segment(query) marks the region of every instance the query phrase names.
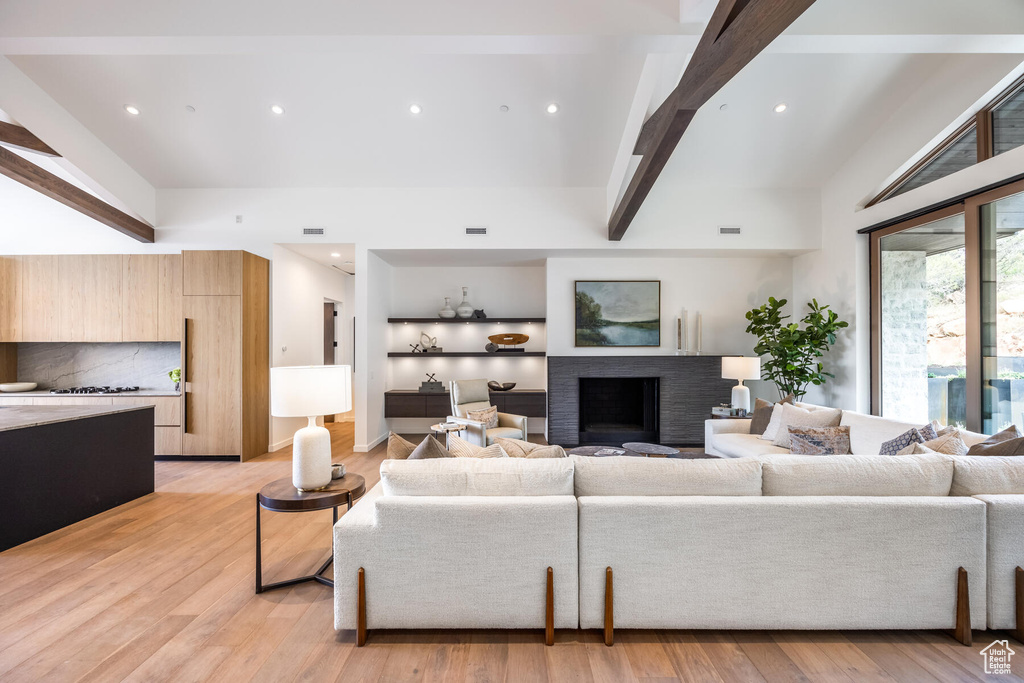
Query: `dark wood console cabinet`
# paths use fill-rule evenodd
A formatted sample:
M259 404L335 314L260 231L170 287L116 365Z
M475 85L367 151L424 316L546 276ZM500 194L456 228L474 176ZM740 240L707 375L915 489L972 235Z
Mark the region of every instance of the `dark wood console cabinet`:
M450 398L449 393L420 393L415 390L394 390L385 392L385 418L420 418L443 419L451 413ZM490 403L497 407L499 412L509 413L529 417L546 417L547 392L542 390L514 390L507 392L490 392Z

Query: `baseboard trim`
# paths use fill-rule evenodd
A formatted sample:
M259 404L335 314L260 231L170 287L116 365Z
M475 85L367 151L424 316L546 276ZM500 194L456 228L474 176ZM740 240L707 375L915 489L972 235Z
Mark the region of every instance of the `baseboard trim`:
M293 436L288 438L270 446L269 452L275 452L292 445L293 441Z
M353 447L353 452L358 452L363 453L368 452L384 441L388 438L388 433L385 433L378 436L368 444L355 444Z
M210 455L184 456L183 455L154 455L155 461L217 461L240 462L240 456Z

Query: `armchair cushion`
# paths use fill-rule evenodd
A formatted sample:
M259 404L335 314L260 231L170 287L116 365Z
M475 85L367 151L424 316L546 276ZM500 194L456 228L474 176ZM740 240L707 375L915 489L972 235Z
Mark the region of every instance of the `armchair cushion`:
M486 380L482 379L474 380L453 380L450 385L450 389L453 412L460 417L468 417L468 410L473 410L490 407L490 395Z

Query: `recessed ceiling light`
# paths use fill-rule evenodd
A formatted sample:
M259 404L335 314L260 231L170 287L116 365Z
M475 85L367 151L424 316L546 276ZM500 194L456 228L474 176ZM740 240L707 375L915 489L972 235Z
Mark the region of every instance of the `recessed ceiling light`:
M338 258L341 256L340 253L334 252L330 255L334 258Z
M343 262L344 265L350 265L354 262L348 260Z
M417 104L412 104L409 108L410 113L417 115L422 112L422 107Z
M508 113L509 109L508 105L502 105L499 107L499 111L503 113Z
M188 113L195 113L196 109L193 105L187 105L186 104L185 109Z
M546 109L547 113L551 114L555 114L559 111L559 107L556 103L552 103L547 105Z
M279 105L275 104L270 107L271 112L276 115L281 115L285 113L285 109Z
M728 103L724 103L719 106L720 111L726 111L728 107Z
M787 110L788 107L786 103L778 103L774 108L774 112L777 113L782 113Z
M140 110L136 106L128 104L124 104L124 110L131 115L136 116L140 115Z

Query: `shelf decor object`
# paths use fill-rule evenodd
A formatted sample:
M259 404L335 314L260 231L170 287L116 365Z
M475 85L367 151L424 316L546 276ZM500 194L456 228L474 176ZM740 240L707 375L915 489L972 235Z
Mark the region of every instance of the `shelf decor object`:
M346 412L352 409L351 390L351 367L346 365L271 367L271 414L278 417L307 417L308 425L295 433L293 440L293 485L300 491L315 491L330 485L332 464L330 434L327 429L316 424L317 416Z
M427 380L422 382L418 390L421 393L443 393L446 391L443 383L436 380L435 373L425 373L428 378Z
M473 317L474 311L473 305L468 300L468 286L462 286L463 296L463 300L456 309L457 316L461 319L468 319Z
M488 337L490 342L500 347L494 351L498 353L522 353L526 350L517 346L520 344L524 344L529 340L529 336L521 333L507 333L503 334L492 335Z
M660 281L575 281L575 347L657 347L661 345L660 334Z
M760 378L760 357L722 357L722 379L738 379L738 384L732 388L731 399L731 406L745 414L750 412L750 395L749 388L743 384L743 380L755 380Z
M510 391L516 386L516 382L511 382L501 383L492 380L487 383L488 388L492 391Z
M450 302L450 297L444 297L445 306L438 312L439 318L444 319L452 319L456 317L456 311L451 307Z

